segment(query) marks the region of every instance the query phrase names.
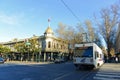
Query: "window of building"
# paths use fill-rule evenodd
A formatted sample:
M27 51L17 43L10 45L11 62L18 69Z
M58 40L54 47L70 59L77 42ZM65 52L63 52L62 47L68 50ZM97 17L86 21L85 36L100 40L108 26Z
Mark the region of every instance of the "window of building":
M57 50L59 47L58 42L57 44Z
M49 40L48 44L48 48L51 48L51 42Z
M54 48L56 48L55 43L54 44Z

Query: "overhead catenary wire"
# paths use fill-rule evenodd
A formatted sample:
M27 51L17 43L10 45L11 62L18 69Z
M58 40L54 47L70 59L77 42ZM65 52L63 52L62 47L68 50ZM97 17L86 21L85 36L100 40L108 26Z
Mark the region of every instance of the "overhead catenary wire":
M72 10L64 1L65 0L61 0L61 1L64 5L71 13L77 20L78 21L80 22L80 19L78 17Z
M64 5L71 13L76 19L78 22L81 22L79 18L72 10L64 1L65 0L61 0L61 1ZM85 39L86 37L86 42L89 42L90 41L87 34L86 33Z

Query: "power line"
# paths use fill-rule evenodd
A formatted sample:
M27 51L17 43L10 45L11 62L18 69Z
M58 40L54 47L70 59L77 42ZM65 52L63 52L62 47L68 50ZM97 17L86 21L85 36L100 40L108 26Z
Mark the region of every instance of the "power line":
M61 1L64 5L72 14L80 23L80 20L76 14L71 10L73 9L69 9L71 8L62 0Z

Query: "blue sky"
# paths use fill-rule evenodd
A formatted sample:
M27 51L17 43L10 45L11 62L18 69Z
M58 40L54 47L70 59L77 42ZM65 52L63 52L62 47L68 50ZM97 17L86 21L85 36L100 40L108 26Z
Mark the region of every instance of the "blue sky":
M4 42L9 41L15 38L22 39L29 37L33 37L31 36L36 35L38 36L43 35L43 34L48 26L48 18L52 19L51 20L51 27L54 31L57 27L59 22L60 23L61 22L68 25L75 26L79 22L71 13L63 4L61 1L62 0L0 0L0 42ZM93 20L93 14L99 14L101 9L109 6L112 4L120 2L117 0L80 0L63 0L76 15L80 20L80 22L84 22L82 21L89 19Z

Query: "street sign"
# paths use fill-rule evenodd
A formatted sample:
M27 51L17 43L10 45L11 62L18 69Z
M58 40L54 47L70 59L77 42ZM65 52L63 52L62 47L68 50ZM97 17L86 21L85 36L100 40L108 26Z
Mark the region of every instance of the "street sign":
M29 46L30 45L32 44L29 42L24 43Z

